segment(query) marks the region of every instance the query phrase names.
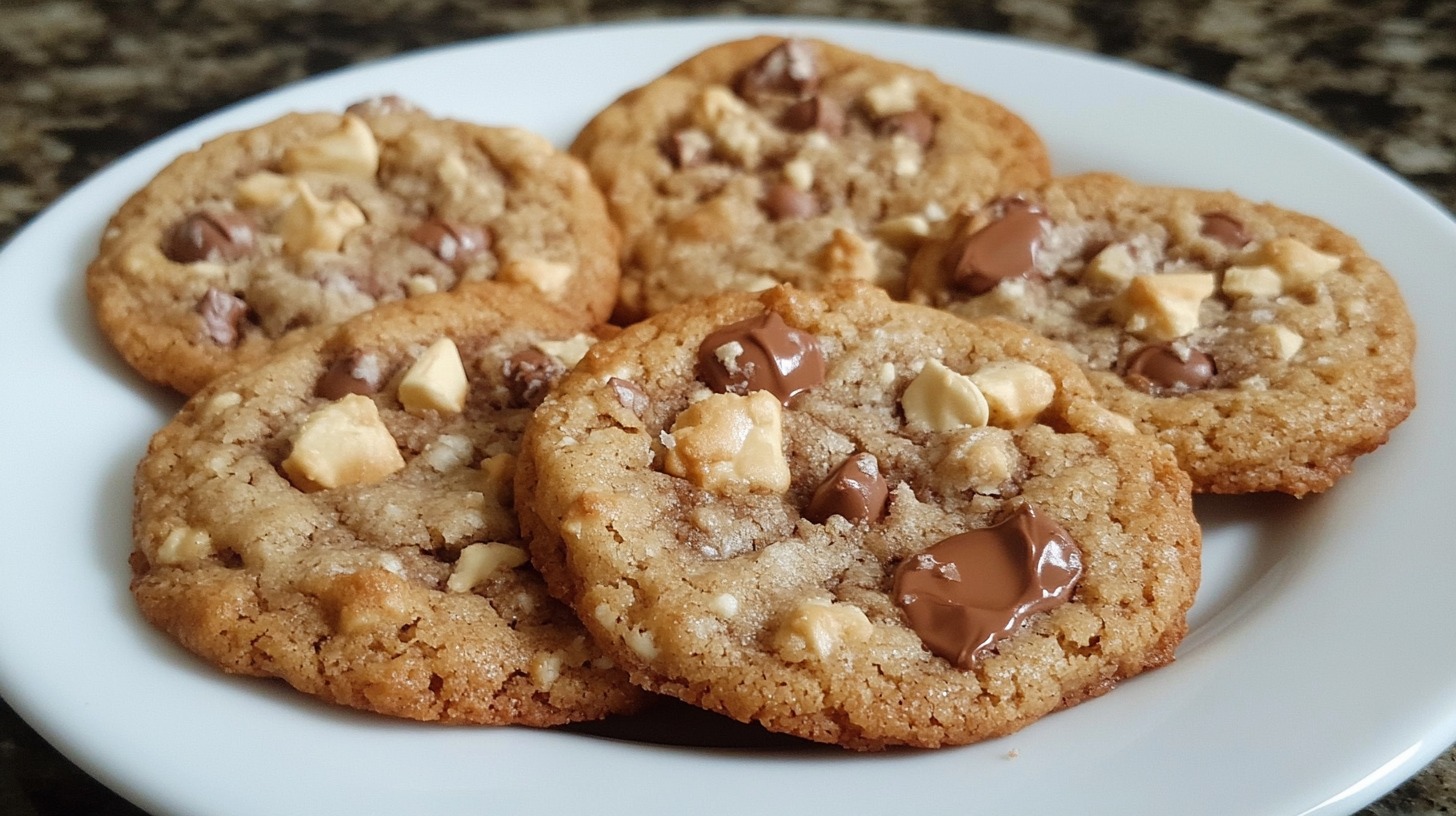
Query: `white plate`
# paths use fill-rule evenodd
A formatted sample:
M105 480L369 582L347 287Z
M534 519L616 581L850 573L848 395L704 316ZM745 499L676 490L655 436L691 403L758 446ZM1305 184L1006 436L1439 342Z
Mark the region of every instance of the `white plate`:
M156 813L214 815L531 812L672 813L836 812L1293 814L1353 812L1419 769L1456 739L1455 547L1445 514L1456 426L1448 367L1456 348L1456 287L1450 283L1456 224L1426 197L1354 153L1277 115L1177 79L1098 58L1012 40L873 24L717 20L565 30L440 49L332 74L232 107L137 151L82 185L26 228L0 256L0 360L4 542L0 554L0 693L48 739L103 782ZM225 677L193 660L142 623L126 592L133 465L178 401L129 374L97 336L84 301L81 275L107 216L173 156L220 132L254 125L291 109L332 109L379 92L402 92L438 114L528 126L564 145L594 110L704 45L762 30L811 34L930 69L1009 104L1045 136L1059 173L1103 168L1156 183L1227 188L1323 217L1358 237L1399 279L1420 327L1420 407L1390 442L1328 494L1300 502L1270 497L1200 501L1206 532L1205 582L1177 663L1005 739L960 749L867 756L831 751L761 753L656 747L555 732L441 727L391 721L315 704L272 683Z

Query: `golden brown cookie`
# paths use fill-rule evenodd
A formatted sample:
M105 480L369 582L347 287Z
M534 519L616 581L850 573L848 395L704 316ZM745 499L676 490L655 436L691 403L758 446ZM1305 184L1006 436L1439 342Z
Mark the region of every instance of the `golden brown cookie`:
M968 317L999 315L1020 321L1061 344L1085 368L1105 404L1172 446L1199 491L1230 493L1281 491L1298 496L1327 489L1351 468L1355 458L1378 447L1414 407L1414 327L1392 277L1349 236L1313 218L1227 193L1142 186L1116 176L1092 173L1061 180L954 216L923 247L910 267L911 298Z
M580 333L579 316L520 299L521 290L485 282L389 304L341 325L324 337L283 350L255 367L228 373L198 392L153 440L136 476L132 591L145 617L197 655L229 672L281 678L303 692L344 705L417 720L545 725L595 718L636 706L643 696L596 648L568 609L552 599L530 565L511 505L515 452L533 403L594 338Z
M1193 515L1189 481L1167 449L1096 403L1086 377L1053 344L1003 320L967 323L943 312L891 301L881 290L859 284L813 293L779 287L759 294L731 293L663 312L594 347L537 410L522 442L516 499L534 558L553 593L571 603L604 650L648 689L778 731L859 749L964 744L1013 731L1042 716L1109 690L1120 680L1171 661L1198 584L1200 530Z
M1040 139L1025 122L995 102L946 83L927 71L889 62L819 41L762 36L712 47L620 99L598 114L576 138L571 151L586 161L623 233L623 284L617 319L629 322L690 298L727 290L758 290L782 281L808 289L841 278L869 280L900 294L908 257L931 223L963 204L978 204L1005 191L1046 181L1049 163Z
M598 192L579 163L530 132L433 118L398 99L355 104L346 114L291 114L252 129L226 134L173 161L113 217L87 274L88 293L102 330L130 365L148 379L191 393L235 363L259 359L280 342L309 327L332 324L384 302L454 288L460 281L490 279L516 283L531 296L581 309L585 326L610 314L618 281L616 236Z

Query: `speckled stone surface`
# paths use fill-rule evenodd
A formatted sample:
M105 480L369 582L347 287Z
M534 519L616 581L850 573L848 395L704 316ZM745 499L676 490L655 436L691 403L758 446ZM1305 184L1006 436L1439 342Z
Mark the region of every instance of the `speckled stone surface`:
M1456 0L1295 0L1275 4L1253 0L966 0L709 0L705 2L633 2L629 0L369 0L0 0L0 243L62 193L120 155L191 119L245 97L321 71L414 48L516 31L585 23L702 14L791 14L875 19L1002 33L1113 55L1191 77L1292 115L1383 162L1449 209L1456 209ZM0 815L141 814L64 759L9 709L0 704ZM1450 750L1415 777L1360 813L1364 816L1456 814L1456 750Z

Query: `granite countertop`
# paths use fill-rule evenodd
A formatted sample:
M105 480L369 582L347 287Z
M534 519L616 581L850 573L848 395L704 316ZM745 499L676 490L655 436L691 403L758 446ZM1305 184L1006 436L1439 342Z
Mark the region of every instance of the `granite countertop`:
M51 201L123 153L183 123L242 98L318 72L415 48L509 32L594 22L705 14L792 14L865 18L1003 33L1126 58L1219 87L1307 122L1385 164L1451 210L1456 210L1456 2L1449 0L1301 1L1275 4L1250 0L978 0L841 0L658 2L627 0L512 0L472 3L461 0L372 0L368 3L297 0L5 0L0 5L0 243ZM22 816L141 813L71 764L0 703L0 813ZM1456 813L1456 749L1451 749L1424 771L1360 813L1369 815Z

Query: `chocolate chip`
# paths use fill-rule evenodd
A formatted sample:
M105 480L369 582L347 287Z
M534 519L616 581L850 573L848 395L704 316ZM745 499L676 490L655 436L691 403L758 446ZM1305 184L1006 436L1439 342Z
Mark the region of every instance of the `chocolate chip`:
M463 265L487 251L491 244L490 234L479 226L464 225L431 216L411 230L410 239L429 250L444 263L452 265Z
M972 668L981 655L1000 641L1015 634L1033 615L1059 606L1071 597L1083 573L1082 554L1072 536L1055 521L1026 503L1010 516L994 525L953 536L902 562L894 574L894 596L911 627L931 652L962 668Z
M885 117L879 124L878 130L881 135L888 136L901 135L916 143L922 148L928 147L934 138L935 120L928 114L918 109Z
M663 152L677 168L689 168L706 164L712 156L712 140L704 131L693 128L686 128L677 131L665 139L662 145Z
M350 394L368 396L378 392L383 382L382 364L378 355L354 349L335 361L316 382L315 394L325 399L336 400Z
M755 103L768 95L781 94L800 97L810 95L816 91L820 80L813 46L804 40L790 39L784 41L742 72L735 83L734 89L741 97Z
M972 233L964 233L952 243L942 261L943 269L956 286L972 295L984 294L1006 279L1030 277L1036 273L1036 257L1041 245L1043 231L1050 220L1039 207L1019 199L1013 199L1003 204L1004 214L998 219Z
M763 207L773 221L807 219L818 215L822 212L819 200L812 193L801 190L786 182L781 182L769 188L763 199Z
M216 288L209 288L197 303L196 312L201 316L204 334L219 346L232 347L238 341L239 335L238 327L248 310L247 304L240 298Z
M785 110L781 122L784 127L796 131L806 131L815 129L832 137L837 137L843 134L845 126L845 113L843 108L832 99L821 95L816 95L795 103Z
M824 382L826 366L820 343L814 335L787 325L776 312L766 312L726 326L708 335L700 345L698 352L698 377L715 392L745 395L751 391L767 390L787 406L793 396Z
M887 482L880 471L876 458L870 453L859 453L847 459L836 468L816 490L805 512L805 517L816 523L824 523L833 515L841 516L851 523L875 522L882 518L888 494Z
M1218 242L1231 249L1238 249L1247 245L1251 240L1242 222L1225 213L1208 213L1203 216L1201 230L1201 234Z
M163 251L170 260L180 263L191 263L201 261L235 261L247 256L254 250L257 228L253 221L242 212L208 209L191 212L169 232Z
M648 397L637 385L629 381L613 377L608 379L608 384L613 389L616 399L621 405L640 417L645 413L649 405Z
M557 379L565 372L566 368L559 360L537 349L528 348L513 355L504 362L503 369L512 398L516 404L533 408L539 405Z
M1158 343L1142 347L1128 359L1123 376L1127 382L1138 389L1152 394L1171 393L1184 393L1204 389L1210 385L1217 372L1217 367L1212 357L1204 352L1183 346L1176 347L1171 343Z

